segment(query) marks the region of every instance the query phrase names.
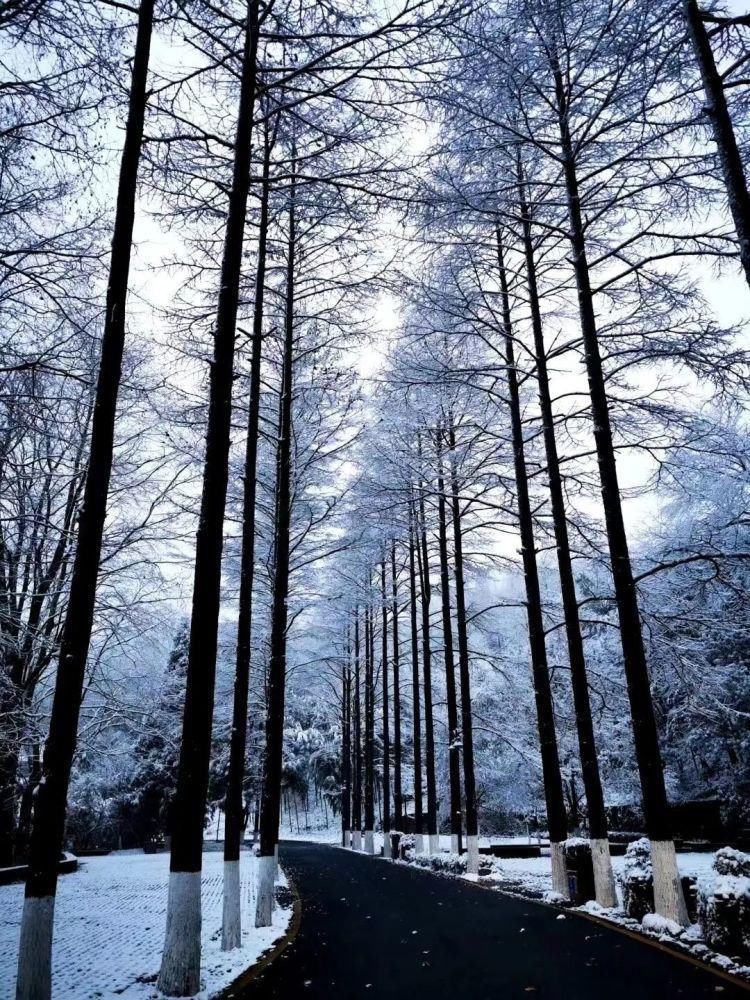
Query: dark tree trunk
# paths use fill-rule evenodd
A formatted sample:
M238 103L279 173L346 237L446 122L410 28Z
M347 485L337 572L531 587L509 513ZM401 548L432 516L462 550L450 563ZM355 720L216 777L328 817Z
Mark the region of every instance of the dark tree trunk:
M188 944L183 911L200 909L200 880L213 713L224 522L228 474L235 337L251 161L250 148L255 87L258 28L258 0L249 0L243 55L232 180L226 226L210 381L201 508L197 533L185 701L170 858L170 893L167 910L167 930L158 984L163 993L173 996L191 996L200 989L200 924L191 911ZM180 876L194 875L192 881Z
M570 667L571 679L583 780L587 800L589 833L591 841L607 842L608 834L603 791L599 769L589 693L586 665L568 531L568 526L556 437L536 275L531 214L527 201L520 159L518 165L518 184L530 311L531 313L540 407L547 464L547 470ZM600 858L597 874L597 900L602 906L611 907L617 904L608 850L604 844L595 844L591 849L607 854Z
M647 832L652 843L671 845L674 873L668 879L677 883L665 890L672 899L672 904L661 903L660 877L655 876L656 911L683 924L688 918L674 860L671 825L636 591L622 509L606 388L599 347L593 295L590 280L574 150L569 128L566 96L561 71L553 60L558 115L568 207L569 231L577 289L601 490L619 620L625 670L633 723L635 748L640 777Z
M438 427L435 436L435 445L438 464L438 527L440 566L442 621L444 641L444 658L446 677L446 690L450 792L450 821L452 850L459 854L461 850L462 818L461 807L461 768L455 676L451 607L444 476L443 471L443 427Z
M25 734L25 720L35 692L37 681L50 657L45 660L44 652L33 653L35 640L39 638L43 646L50 645L55 621L54 607L60 592L48 603L51 588L55 583L62 588L70 555L72 528L81 487L81 472L86 444L83 438L76 449L72 481L68 487L63 523L49 564L30 595L23 640L19 635L16 618L7 606L7 597L3 602L8 620L5 631L6 657L6 681L0 701L0 743L5 749L0 755L0 865L11 865L20 857L16 823L19 753ZM27 816L22 840L24 853L27 846L30 816ZM34 788L42 776L37 774L30 792L32 806ZM84 424L87 428L94 408L90 407Z
M22 688L17 684L12 669L4 682L0 703L0 723L2 727L0 744L0 867L7 867L13 865L17 856L17 835L16 821L18 790L19 748L21 744L23 728L22 720L24 713Z
M346 847L350 846L348 841L351 831L351 798L352 794L351 779L351 649L349 631L347 628L346 651L346 663L343 671L342 682L342 759L341 763L342 777L342 794L341 807L342 829L342 844Z
M354 777L353 818L352 829L355 836L354 847L361 847L362 813L362 748L361 725L361 672L359 611L356 607L355 612L354 639L354 657L355 671L354 694Z
M43 760L43 776L36 791L30 842L30 872L26 883L17 980L17 1000L39 1000L50 995L53 902L56 891L58 861L63 842L67 796L94 613L95 598L113 454L115 420L125 336L126 302L131 254L137 180L147 96L146 88L153 20L154 0L142 0L139 11L124 148L121 161L103 332L88 465L78 524L76 552L64 625L49 730Z
M418 554L420 577L422 628L425 746L425 768L427 803L427 832L430 838L430 850L438 849L437 793L436 784L434 736L431 675L430 610L431 589L423 486L420 481L419 490L419 530L420 534ZM418 449L420 461L422 456L421 439L418 437Z
M276 517L273 568L273 597L271 643L268 677L268 706L266 730L266 749L264 767L264 791L261 807L261 855L268 857L274 853L278 836L279 818L278 800L281 787L281 769L286 668L287 601L289 586L289 543L291 512L291 455L294 329L294 277L296 245L295 185L293 175L290 206L285 315L285 330L279 430L277 452Z
M394 809L396 830L403 830L402 752L401 710L400 687L400 659L398 617L398 592L395 547L395 540L391 541L392 619L393 641L393 692L394 726Z
M15 856L18 864L26 860L32 812L34 791L42 775L40 747L38 742L34 742L31 751L31 759L29 775L22 793L21 798L15 844Z
M277 454L276 517L273 564L273 596L272 600L264 779L260 824L260 873L255 926L270 925L273 894L274 859L279 832L285 696L290 550L293 413L293 371L295 308L296 224L296 151L293 146L289 200L283 360Z
M454 421L451 414L448 426L448 441L451 458L451 506L453 533L454 573L456 589L456 619L459 655L459 669L461 700L461 740L463 758L466 833L469 852L469 863L474 863L478 871L478 854L474 858L473 851L479 847L470 839L478 837L478 824L473 742L473 728L470 673L463 556L462 518L456 458L456 441Z
M740 259L747 281L750 286L750 199L742 159L737 142L721 76L716 65L710 41L697 0L683 0L683 7L690 39L701 76L706 99L705 110L709 119L718 154L727 194L730 211L734 222L739 244Z
M365 771L364 820L368 850L371 849L371 840L374 827L374 746L374 675L373 660L374 644L373 613L372 608L369 604L365 611Z
M224 852L225 872L222 948L228 950L241 946L241 911L239 887L239 862L244 816L243 788L247 737L247 716L250 668L255 538L256 477L259 428L263 318L269 208L269 183L271 148L270 134L266 131L264 150L251 354L250 384L244 474L243 516L236 656L232 723L227 783Z
M529 637L549 834L551 845L560 844L567 838L567 820L555 729L554 710L547 660L531 506L529 496L523 433L509 298L501 237L498 229L497 236L497 248L502 300L503 328L513 447L518 514L526 592L526 602ZM553 854L553 890L567 896L567 885L563 864L561 869L555 870L555 863L561 864L562 858Z
M410 599L411 652L412 674L413 725L414 800L415 832L421 837L423 830L421 717L420 700L420 681L418 635L418 621L415 556L414 521L413 502L409 504L409 565Z
M386 841L390 828L390 804L391 798L390 773L389 690L388 641L388 621L386 587L386 559L384 550L381 568L382 635L382 661L381 665L382 675L382 704L383 738L382 827ZM385 847L385 853L388 854L388 843Z

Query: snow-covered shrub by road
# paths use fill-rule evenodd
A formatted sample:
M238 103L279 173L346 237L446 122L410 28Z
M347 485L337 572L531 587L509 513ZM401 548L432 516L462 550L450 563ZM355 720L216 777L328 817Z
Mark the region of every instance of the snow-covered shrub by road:
M60 878L56 904L53 955L53 995L56 1000L150 1000L158 996L155 983L160 963L164 935L168 881L169 855L120 852L106 856L81 859L79 872ZM242 948L229 952L221 952L222 886L222 853L212 852L203 855L201 1000L207 1000L223 990L284 934L291 918L291 908L276 907L271 927L256 929L253 924L256 858L249 852L241 852L241 889L247 915L243 923ZM0 887L0 998L13 997L24 887L21 883Z
M418 867L428 868L433 871L459 875L465 875L467 867L467 855L443 852L434 855L418 854L410 850L407 855L406 860L415 863ZM485 856L480 856L479 871L479 876L488 876L494 871L494 865L492 859Z
M653 877L650 844L648 838L641 838L627 845L623 866L623 871L620 878L623 895L623 907L627 915L633 919L640 920L653 911Z
M651 843L648 838L641 838L629 844L626 850L620 881L622 887L623 907L628 917L638 921L644 921L655 928L657 923L650 919L654 914L655 909ZM681 878L682 888L690 919L694 920L697 915L697 892L695 876L683 874Z
M699 910L700 921L707 943L715 950L750 962L750 855L727 847L717 851L714 859L712 876L700 881Z

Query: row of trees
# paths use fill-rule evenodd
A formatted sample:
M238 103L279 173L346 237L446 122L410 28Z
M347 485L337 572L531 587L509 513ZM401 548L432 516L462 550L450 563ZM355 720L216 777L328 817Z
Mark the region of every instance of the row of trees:
M17 985L18 997L49 996L52 929L57 869L93 624L123 379L128 286L140 174L178 226L189 226L197 253L182 264L188 278L175 316L190 329L189 345L209 329L213 346L204 422L205 444L185 679L185 700L175 795L166 937L159 986L167 995L193 995L200 987L200 874L211 743L224 527L228 490L238 331L248 288L252 297L248 404L243 473L237 661L226 801L224 947L236 947L240 940L239 856L250 656L259 442L270 438L270 480L259 509L271 526L267 552L270 593L259 888L256 924L270 924L279 815L290 574L326 554L325 524L335 507L337 489L320 490L320 481L334 475L356 401L341 355L357 332L358 312L378 263L362 242L373 220L383 179L392 165L372 141L392 128L393 114L377 92L405 72L392 53L406 51L444 18L439 5L411 0L375 16L365 8L249 2L218 11L212 4L160 5L144 0L138 8L98 369L76 514L48 733L34 803ZM85 47L102 43L110 26L85 2L75 12L53 4L9 14L9 30L27 34L44 59L75 34ZM149 70L153 37L156 30L194 53L189 70ZM269 383L276 411L264 427L261 398ZM248 255L246 237L252 214L258 239ZM80 67L81 88L89 86L89 63ZM234 106L234 125L228 127L222 107Z
M411 793L417 850L430 849L439 850L438 794L432 672L431 570L424 482L404 481L402 495L405 533L403 541L392 538L382 551L379 573L371 566L360 589L364 611L355 606L353 624L348 622L342 668L342 834L344 845L359 849L364 828L366 851L374 852L375 741L379 741L382 770L382 824L385 856L390 856L389 829L404 830L406 814L405 760L406 735L402 726L401 634L399 621L402 609L408 624L410 658L406 685L410 692ZM470 666L463 558L463 513L455 451L455 428L452 419L418 446L421 460L429 447L436 462L438 494L426 494L437 506L441 608L440 619L445 678L447 729L445 736L450 790L449 818L452 850L461 852L464 815L469 872L477 873L479 860L476 780L474 772ZM386 520L397 528L399 509L377 509L376 524ZM378 684L374 637L379 630L381 641ZM382 729L376 733L376 705L379 689ZM458 680L454 640L453 587L455 591L455 636L458 649ZM444 467L444 453L452 455L447 473ZM406 574L405 599L399 593Z
M372 845L379 701L384 828L403 819L409 739L416 829L435 851L440 801L446 801L456 849L465 827L471 868L477 866L480 748L492 729L514 739L477 675L482 668L511 673L512 658L487 623L519 606L526 617L537 734L523 750L540 764L556 891L566 893L563 855L574 785L560 758L579 757L600 903L614 902L603 782L602 697L622 706L621 664L630 710L635 761L617 765L642 797L653 854L657 911L684 922L661 755L689 730L698 678L720 678L701 689L700 708L716 733L715 754L693 746L696 773L746 773L741 727L748 701L744 630L720 630L718 608L746 621L743 405L748 367L734 328L718 324L700 291L707 265L727 269L738 256L748 276L748 197L742 163L747 19L691 2L516 0L480 6L409 0L382 6L243 0L226 5L143 0L137 5L49 0L0 13L9 80L3 91L2 408L0 846L6 859L29 854L19 961L18 998L49 997L55 884L83 714L112 733L103 666L112 647L142 641L163 588L156 563L190 562L193 600L184 651L184 709L176 765L167 926L159 986L167 995L193 995L200 988L200 870L212 755L221 754L227 776L223 947L240 943L239 853L247 812L248 700L252 690L263 710L258 925L270 923L281 798L286 693L299 665L288 663L288 640L298 622L332 642L342 730L342 825ZM626 459L669 494L662 538L631 553ZM378 294L385 285L401 297L404 312L372 391L356 375ZM237 621L231 718L217 740L214 713L220 616L229 598ZM513 570L518 536L524 587L475 608L478 575ZM152 262L138 229L150 208L178 249ZM410 164L407 139L429 118L431 156ZM722 488L711 505L703 494L720 465ZM131 286L140 281L154 308L145 316ZM169 302L156 275L177 275ZM148 324L169 330L159 344Z
M469 16L451 41L459 69L433 96L440 113L440 152L418 186L420 260L410 274L413 304L395 348L379 413L401 412L398 426L378 433L390 480L371 484L369 499L376 518L397 516L402 539L412 498L417 498L419 531L424 538L424 503L434 508L446 673L448 776L454 844L461 830L458 750L464 750L467 837L476 836L469 685L462 685L463 735L457 732L451 585L446 538L446 508L466 504L474 531L486 531L486 518L512 518L520 535L526 610L554 891L567 896L563 845L569 831L548 651L550 629L541 593L539 560L548 540L556 555L561 629L565 634L574 719L599 903L616 905L575 560L596 559L611 575L599 598L615 611L632 723L633 750L652 854L657 912L681 924L688 920L677 869L639 591L641 580L697 562L723 565L747 558L736 536L725 549L693 543L642 572L633 566L616 455L644 453L660 468L704 437L720 416L697 419L694 408L676 402L674 374L682 365L690 390L718 407L747 388L746 356L734 344L735 332L709 321L697 287L673 264L686 257L721 259L738 245L734 234L724 229L715 209L728 193L737 238L742 242L743 175L725 92L745 56L737 33L747 20L670 4L652 6L522 2ZM460 520L453 544L456 636L467 647ZM430 743L429 653L424 661L425 747ZM445 455L465 471L461 486L445 484ZM429 581L422 575L423 633L429 646ZM719 72L709 40L719 39L726 68ZM716 150L695 139L709 120ZM697 154L684 156L684 142L699 142ZM577 354L584 365L586 386L576 376ZM590 515L596 489L603 517ZM354 784L354 820L359 818L358 785Z

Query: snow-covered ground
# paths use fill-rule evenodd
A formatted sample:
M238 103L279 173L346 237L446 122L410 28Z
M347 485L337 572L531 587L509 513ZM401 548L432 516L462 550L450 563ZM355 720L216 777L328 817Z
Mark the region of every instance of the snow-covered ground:
M331 826L327 830L326 828L305 830L304 828L298 833L296 829L292 830L288 829L282 829L279 834L280 840L301 841L307 841L322 844L339 844L341 841L341 832L340 827Z
M78 872L59 878L53 952L53 995L56 1000L148 1000L158 995L154 984L159 968L165 925L169 854L145 855L139 852L117 852L107 856L82 859ZM241 884L245 905L242 948L229 953L221 952L222 853L204 853L202 887L203 925L202 986L201 998L211 997L231 983L286 931L291 917L291 908L276 907L272 927L257 929L253 926L255 857L248 851L241 854ZM14 994L16 963L23 895L23 884L0 887L0 999L9 1000Z
M545 856L537 858L492 859L496 873L483 880L487 884L495 883L500 888L508 890L542 895L552 889L551 880L551 865L550 858ZM702 878L710 875L714 854L708 853L686 853L677 855L678 867L682 876L695 876ZM624 857L612 857L613 868L616 876L622 873L624 866Z

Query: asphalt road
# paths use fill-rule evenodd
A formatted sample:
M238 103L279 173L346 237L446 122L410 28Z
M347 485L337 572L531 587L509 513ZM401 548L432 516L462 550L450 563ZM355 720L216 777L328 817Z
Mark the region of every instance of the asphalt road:
M570 914L561 919L555 909L512 898L453 879L326 846L288 842L281 847L280 858L302 899L302 920L297 938L240 995L243 1000L313 1000L370 1000L502 1000L518 997L558 998L562 1000L668 1000L673 997L749 998L749 992L688 962L618 932Z

